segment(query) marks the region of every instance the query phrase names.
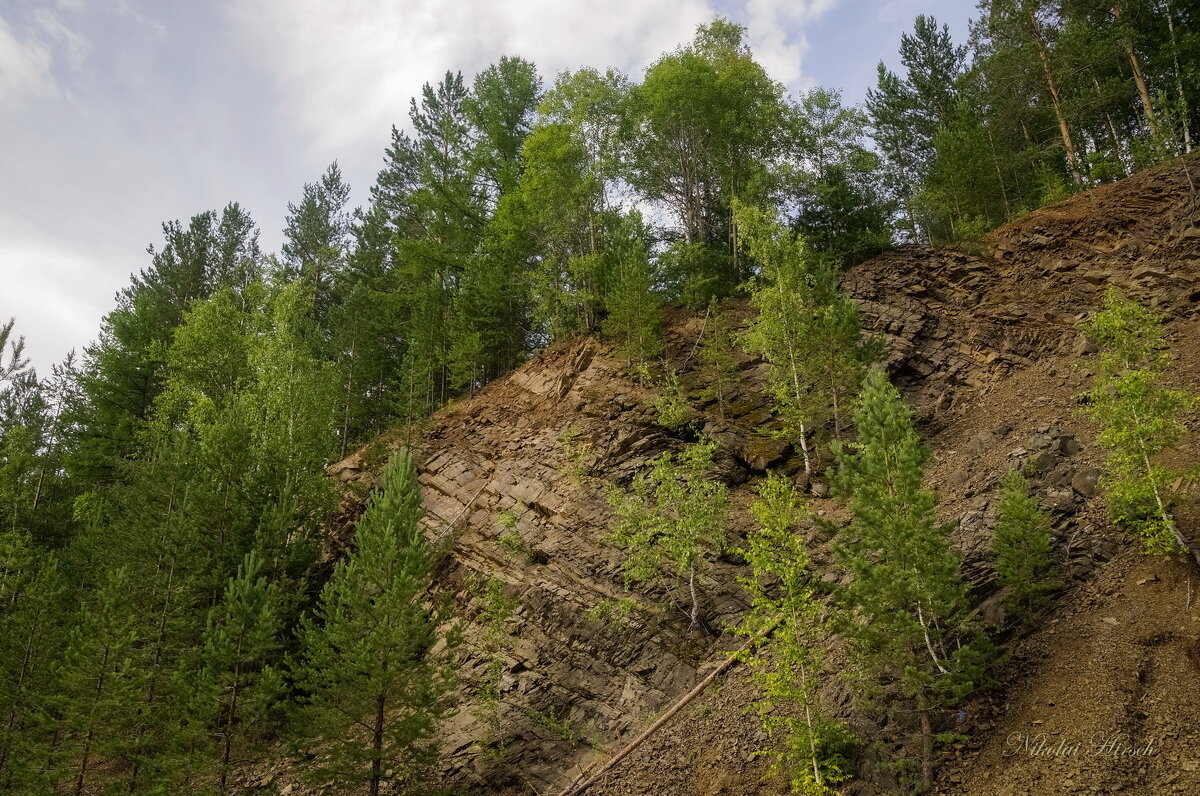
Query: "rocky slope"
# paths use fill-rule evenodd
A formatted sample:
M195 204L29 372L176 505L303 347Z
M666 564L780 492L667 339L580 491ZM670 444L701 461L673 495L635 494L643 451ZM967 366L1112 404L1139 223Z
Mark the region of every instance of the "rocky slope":
M1200 793L1200 695L1194 689L1200 622L1200 583L1183 562L1146 558L1108 525L1095 485L1100 457L1088 426L1077 416L1075 395L1090 384L1093 347L1078 330L1110 284L1169 313L1179 384L1200 385L1200 214L1184 168L1171 165L1082 195L1002 227L973 253L912 247L891 251L846 273L844 288L861 303L865 325L886 337L889 371L916 408L922 432L936 453L929 477L942 494L941 514L959 522L955 537L983 612L997 611L988 558L994 487L1010 466L1033 459L1041 472L1035 487L1056 518L1055 553L1068 586L1034 635L1012 642L1001 695L979 699L966 712L964 730L974 738L942 772L942 793ZM651 395L608 343L590 337L549 349L514 373L435 415L419 447L429 534L451 540L450 559L438 583L452 591L469 628L463 708L444 730L444 776L463 792L555 794L591 763L607 758L721 661L737 640L722 630L736 624L747 605L735 578L745 572L736 554L714 562L703 588L705 628L691 628L669 580L629 593L622 584L619 553L603 540L611 519L603 490L624 483L656 454L685 444L656 424ZM781 783L760 781L767 764L752 753L765 744L755 719L744 712L754 694L736 670L591 791L599 795L784 793ZM738 504L748 503L753 481L770 469L797 472L795 453L759 434L774 422L763 393L765 366L743 356L738 390L725 411L697 400L696 425L721 443L717 460ZM1014 737L1043 733L1054 743L1114 736L1155 744L1154 755L1040 755L1012 746ZM487 652L479 583L496 578L518 607L504 627L511 641ZM495 654L503 658L498 743L480 750L486 719L470 696ZM694 347L704 319L679 316L670 323L669 354L689 389L699 389ZM330 470L347 485L374 483L373 452L363 450ZM855 792L889 792L888 780L865 754ZM624 622L597 614L597 607L633 595L640 603ZM815 508L836 519L840 510L817 477L811 485ZM748 513L739 510L727 533L735 546L748 530ZM826 697L846 710L845 691L832 676ZM1200 536L1195 514L1184 511L1185 533ZM826 564L821 539L813 538L817 565ZM360 504L356 497L345 506L349 522ZM1200 182L1200 162L1191 162L1192 180Z

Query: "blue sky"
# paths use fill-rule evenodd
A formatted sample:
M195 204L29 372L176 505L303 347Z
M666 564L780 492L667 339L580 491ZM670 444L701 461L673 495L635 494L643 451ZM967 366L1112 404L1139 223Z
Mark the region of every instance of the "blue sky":
M599 4L568 0L404 0L16 0L0 4L0 318L14 317L40 370L93 339L116 291L150 261L145 248L160 241L160 223L239 201L258 222L267 251L278 249L286 206L336 158L352 188L352 203L362 203L381 163L391 124L406 125L409 97L450 68L468 77L505 54L521 55L537 63L548 83L559 70L585 65L617 67L636 78L658 55L689 39L696 25L720 14L747 26L751 45L761 63L794 92L818 85L842 89L847 102L861 102L880 58L895 65L899 35L918 13L933 14L963 42L974 5L967 0L614 0Z

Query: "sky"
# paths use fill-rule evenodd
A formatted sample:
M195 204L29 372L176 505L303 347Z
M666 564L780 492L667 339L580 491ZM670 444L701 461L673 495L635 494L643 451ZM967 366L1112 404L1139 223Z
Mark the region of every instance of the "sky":
M690 39L697 25L721 15L747 27L749 44L760 63L793 93L817 86L841 89L846 102L862 102L880 59L895 67L900 33L922 12L949 24L957 42L965 40L972 0L504 0L32 0L0 0L0 322L15 316L17 333L26 337L26 352L40 372L96 338L101 319L131 275L150 264L146 247L161 242L161 224L238 201L258 222L265 251L277 251L288 204L335 159L352 188L351 205L365 203L394 125L406 128L409 98L450 69L470 77L504 55L519 55L536 63L547 84L563 69L616 67L636 80L659 55Z

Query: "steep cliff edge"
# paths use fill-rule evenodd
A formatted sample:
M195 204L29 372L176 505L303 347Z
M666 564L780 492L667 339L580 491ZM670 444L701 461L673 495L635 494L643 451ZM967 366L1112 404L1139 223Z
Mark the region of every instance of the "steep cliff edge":
M923 436L936 452L929 479L942 495L941 514L959 522L955 537L982 610L995 611L988 558L994 485L1014 463L1034 459L1041 473L1035 487L1056 518L1055 556L1070 585L1038 631L1015 645L1001 695L971 705L962 728L974 738L942 772L945 793L1200 793L1200 700L1193 691L1200 620L1197 574L1173 559L1146 559L1107 522L1095 484L1100 457L1089 428L1075 413L1076 395L1090 384L1093 348L1077 329L1111 284L1169 314L1179 384L1200 385L1200 215L1182 166L1151 170L1033 214L998 230L974 253L903 246L850 270L842 285L860 303L865 326L884 335L892 377L916 407ZM685 443L656 424L651 395L608 342L586 338L550 348L515 372L435 415L419 447L429 534L453 540L439 587L450 590L468 626L463 707L444 732L444 775L465 791L555 794L588 765L611 754L721 661L737 640L720 631L737 623L747 604L735 578L745 570L735 554L714 562L702 587L705 628L694 628L673 600L678 589L666 580L631 595L622 585L619 554L603 538L611 520L603 486L623 483L656 454ZM752 754L766 742L746 708L753 694L737 673L651 741L591 792L598 794L783 793L780 782L760 783L767 764ZM798 470L795 452L758 434L774 422L764 394L765 366L742 356L740 381L723 419L714 404L696 400L697 426L719 442L719 468L743 510L755 480L769 469ZM487 670L477 582L496 578L518 606L506 629L497 744L487 751L475 744L486 724L470 697ZM1088 741L1093 734L1162 739L1158 753L1144 757L1041 756L1007 749L1013 734L1043 732ZM679 315L669 324L668 351L688 390L700 389L693 350L704 319ZM376 478L366 450L330 468L334 478L367 486ZM633 595L641 604L623 624L595 615L597 604ZM739 509L727 533L736 546L749 528L747 512ZM817 476L813 508L838 517L837 501L825 498ZM861 791L879 776L865 755ZM1183 511L1185 534L1200 535L1195 514ZM845 694L832 678L827 698L844 706ZM815 563L828 563L818 539ZM1192 180L1200 182L1200 163L1192 161Z

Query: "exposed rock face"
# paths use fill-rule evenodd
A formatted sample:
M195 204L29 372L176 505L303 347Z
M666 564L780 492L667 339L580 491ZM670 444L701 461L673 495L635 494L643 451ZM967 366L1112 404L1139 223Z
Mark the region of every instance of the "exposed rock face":
M858 300L873 329L885 335L890 368L926 417L965 398L964 392L981 398L997 378L1057 354L1087 355L1096 350L1077 327L1098 305L1109 286L1174 317L1192 316L1200 306L1200 202L1181 167L1167 167L1143 172L1121 183L1105 186L1002 227L991 236L990 250L980 255L910 246L885 254L849 271L842 284Z
M735 578L746 571L736 554L714 560L702 587L706 628L690 627L677 585L666 579L634 592L643 605L622 622L589 614L603 601L632 596L622 583L620 553L603 540L611 520L604 487L624 484L654 456L685 443L655 424L652 398L609 344L589 338L551 348L509 376L437 414L422 441L420 473L430 537L452 539L449 562L438 583L451 592L468 629L463 709L445 730L444 765L447 779L489 793L532 786L539 793L557 792L590 762L618 748L665 706L686 691L737 642L720 630L735 624L748 606ZM1087 387L1090 344L1078 329L1111 284L1180 318L1193 317L1200 302L1200 236L1183 172L1170 169L1149 172L1024 218L999 230L987 256L915 247L891 251L846 273L844 288L860 302L865 326L886 338L889 370L916 408L923 434L936 451L929 481L943 493L942 516L953 521L968 580L981 600L994 589L989 554L996 484L1012 466L1032 465L1039 498L1055 515L1056 553L1066 578L1086 579L1117 547L1096 493L1099 457L1088 430L1074 413L1076 394ZM754 719L743 714L749 691L731 686L711 724L688 718L695 731L667 733L595 793L664 794L776 792L757 785L767 763L751 753L764 742ZM769 468L795 473L799 463L791 448L757 433L773 425L762 364L743 357L737 390L724 410L697 400L694 427L721 443L716 461L739 506L749 503L753 481ZM503 655L499 726L509 745L483 755L475 743L485 725L472 711L472 694L489 663L483 649L476 582L497 578L519 606L507 627L513 639ZM678 317L669 325L668 352L690 388L698 385L693 352L702 319ZM360 452L330 470L343 481L370 484L375 477ZM748 529L748 512L740 510L728 530L735 545ZM838 500L817 500L813 506L836 516ZM828 492L824 478L811 485L818 499ZM827 566L827 551L818 545L813 560ZM511 531L502 528L501 513L516 519ZM830 701L842 706L845 692L832 690ZM718 745L695 749L697 736Z
M430 537L454 536L444 583L467 619L480 611L473 583L496 577L520 606L508 626L513 645L502 653L506 672L501 685L501 730L511 742L500 760L480 756L474 741L485 733L481 720L468 707L449 725L444 749L448 777L494 787L521 777L541 788L561 785L574 760L600 754L587 746L610 748L640 728L644 719L693 686L701 669L713 663L731 640L691 626L683 610L669 606L675 585L666 580L638 593L646 606L622 622L588 615L603 601L631 597L623 585L621 553L603 540L611 522L604 486L623 485L654 456L683 444L654 423L653 394L638 384L611 346L590 338L552 349L472 398L439 413L424 437L420 474ZM761 369L747 359L745 375L722 420L715 411L697 422L723 444L716 461L723 476L734 485L784 457L787 447L753 434L772 420L760 391ZM742 569L726 560L714 560L703 587L705 625L718 629L735 621L748 607L735 579ZM332 468L343 482L374 478L357 455ZM468 685L478 685L490 660L472 654L464 670ZM694 320L676 326L672 338L680 349L700 331ZM466 646L481 647L481 627L470 625ZM511 531L501 527L501 511L516 519ZM735 524L729 535L736 542L739 529Z

